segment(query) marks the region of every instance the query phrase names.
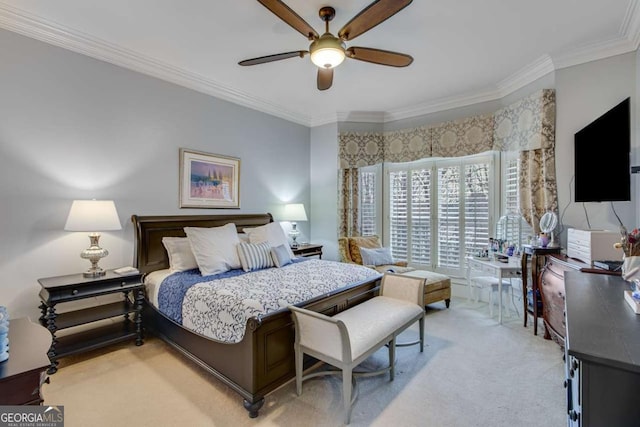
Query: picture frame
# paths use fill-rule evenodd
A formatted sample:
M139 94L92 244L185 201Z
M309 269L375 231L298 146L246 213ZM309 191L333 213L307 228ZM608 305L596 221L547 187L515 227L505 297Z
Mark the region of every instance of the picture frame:
M238 158L180 148L179 208L240 209L240 194L239 190L240 180L240 159Z

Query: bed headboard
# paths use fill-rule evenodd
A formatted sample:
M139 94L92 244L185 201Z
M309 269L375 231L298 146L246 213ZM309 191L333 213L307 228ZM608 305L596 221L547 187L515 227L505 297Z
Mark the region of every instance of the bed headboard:
M145 273L169 267L168 257L162 242L162 237L186 237L183 227L216 227L231 223L236 225L238 232L242 232L245 227L249 228L264 225L274 221L270 212L265 214L210 215L144 216L131 215L135 230L134 265L140 272Z

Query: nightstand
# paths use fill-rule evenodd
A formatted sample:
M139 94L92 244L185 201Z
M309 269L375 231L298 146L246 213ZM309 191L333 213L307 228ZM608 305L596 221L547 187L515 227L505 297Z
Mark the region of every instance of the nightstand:
M300 257L305 257L318 256L321 260L322 256L322 250L323 246L315 244L301 244L294 248L291 248L294 255Z
M42 288L39 295L41 300L41 312L40 323L50 331L53 339L47 354L51 363L47 373L52 374L57 371L58 359L67 356L96 349L133 338L138 346L143 344L142 307L144 296L144 286L141 280L141 274L120 275L108 270L105 275L97 278L86 278L79 274L38 279ZM57 314L56 309L57 304L115 293L122 293L124 300ZM82 331L57 337L56 332L60 330L90 323L112 318L112 324L86 329ZM129 318L133 313L133 321Z
M51 334L44 328L26 318L12 319L9 323L9 337L10 355L8 359L0 363L0 405L39 405L43 401L40 391L42 383L46 381L44 371L50 366L50 362L46 354L51 344Z

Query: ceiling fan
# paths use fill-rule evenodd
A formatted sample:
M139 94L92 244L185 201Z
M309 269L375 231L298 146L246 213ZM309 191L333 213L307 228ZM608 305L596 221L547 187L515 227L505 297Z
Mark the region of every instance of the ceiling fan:
M306 54L310 54L312 62L318 67L317 86L319 90L327 90L332 86L333 78L333 69L341 63L346 57L362 61L378 64L397 67L405 67L411 64L413 59L410 55L378 49L361 47L346 47L345 42L350 41L391 17L410 4L413 0L376 0L364 9L339 30L337 37L329 32L329 23L335 16L335 9L329 6L323 7L319 10L319 16L325 23L325 33L321 36L303 19L284 3L279 0L257 0L264 6L286 23L309 39L311 43L308 50L293 51L244 60L238 63L242 66L249 66L297 57L303 58Z

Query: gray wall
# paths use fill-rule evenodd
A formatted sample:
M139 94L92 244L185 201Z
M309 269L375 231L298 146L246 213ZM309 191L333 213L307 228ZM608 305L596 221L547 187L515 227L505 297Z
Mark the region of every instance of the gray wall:
M636 137L637 112L636 81L637 83L636 53L630 53L559 70L556 73L556 103L557 110L556 133L556 160L560 209L564 214L562 222L564 226L561 242L566 243L566 229L570 227L582 229L588 229L587 214L592 229L618 230L619 224L612 211L610 203L584 203L573 203L575 184L571 183L574 172L574 134L578 131L627 97L631 97L631 110L632 124L631 129L632 165L638 164L638 150L639 144ZM615 209L626 227L630 230L638 226L638 213L635 208L638 201L638 180L640 175L631 175L632 193L631 202L614 202ZM607 181L607 170L593 171ZM603 141L602 149L606 150L607 141Z
M87 233L64 232L63 228L72 199L114 199L124 230L103 233L100 244L111 253L100 264L107 269L131 264L133 255L133 230L129 219L131 215L250 213L271 211L277 219L283 202L305 203L309 213L310 201L309 181L310 129L290 122L15 34L0 29L0 275L0 305L8 306L12 317L37 315L39 285L36 278L81 272L90 266L88 262L79 258L79 252L88 246ZM178 151L180 147L238 157L241 161L240 210L178 209ZM302 235L309 235L309 222L300 222Z
M323 245L323 259L338 260L337 237L338 224L337 219L338 200L337 196L338 178L337 170L338 160L338 147L337 143L338 135L337 123L311 128L311 164L310 168L311 188L311 241Z

